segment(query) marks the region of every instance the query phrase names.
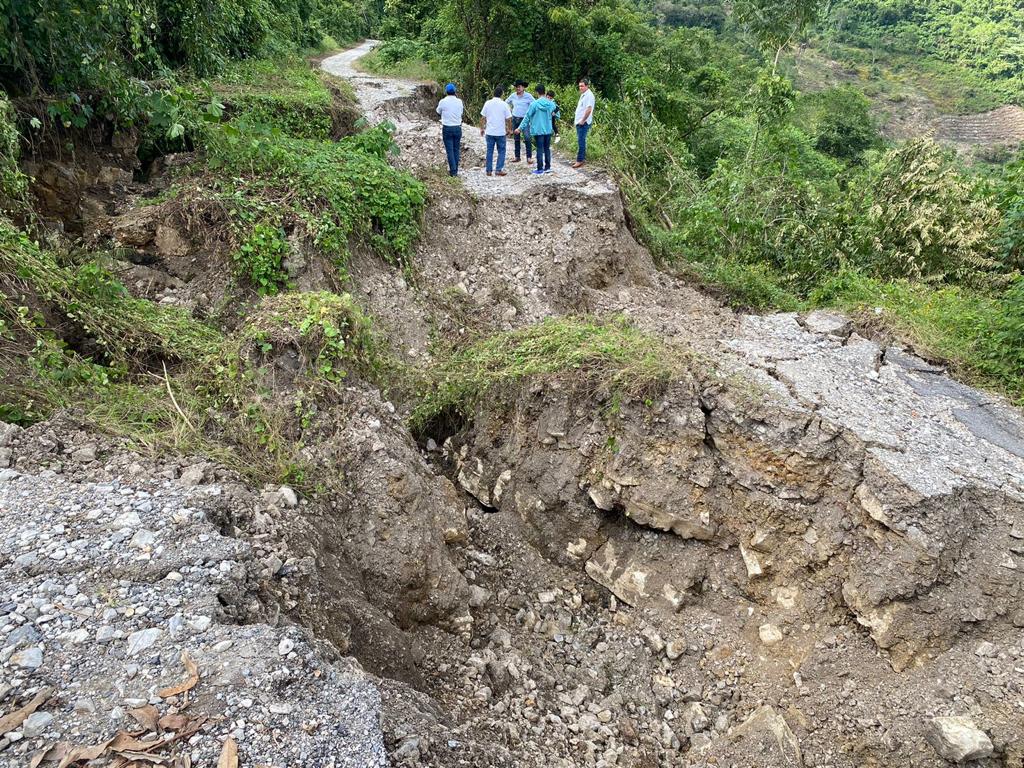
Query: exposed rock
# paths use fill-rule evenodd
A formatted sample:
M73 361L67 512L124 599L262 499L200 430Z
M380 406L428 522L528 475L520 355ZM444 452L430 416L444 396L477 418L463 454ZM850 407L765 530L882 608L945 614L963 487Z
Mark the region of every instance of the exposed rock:
M131 633L128 638L127 653L130 656L134 656L151 648L160 639L163 634L163 629L153 627Z
M976 726L970 718L959 716L933 718L926 735L927 740L940 756L947 760L958 764L991 756L993 752L993 745L987 734Z
M162 223L157 226L155 234L154 242L158 252L165 257L179 257L187 255L190 250L190 245L187 239L176 228Z
M43 712L37 711L28 716L22 725L22 733L27 738L34 738L43 734L50 726L54 719L54 715L49 712Z
M758 631L761 642L768 646L775 645L783 640L783 633L775 624L767 623L760 626Z
M767 768L799 767L803 765L799 742L782 716L769 706L762 706L738 726L717 737L701 751L706 762L722 765L745 764L753 754L757 756L758 765Z

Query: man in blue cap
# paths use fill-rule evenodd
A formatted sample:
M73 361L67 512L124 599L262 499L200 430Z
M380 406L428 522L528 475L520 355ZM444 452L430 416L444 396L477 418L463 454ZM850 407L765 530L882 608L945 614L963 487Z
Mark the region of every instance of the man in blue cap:
M458 171L462 133L463 102L456 95L456 86L452 83L448 83L445 88L446 96L439 101L436 111L440 116L442 128L442 137L446 153L450 176L454 177L458 175Z

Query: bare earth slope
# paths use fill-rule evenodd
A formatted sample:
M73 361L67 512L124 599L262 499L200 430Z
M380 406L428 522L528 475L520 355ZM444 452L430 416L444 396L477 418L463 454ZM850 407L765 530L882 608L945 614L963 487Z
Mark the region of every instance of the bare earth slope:
M324 491L308 500L280 487L252 488L206 458L141 457L128 445L84 431L65 415L23 431L0 423L0 705L8 716L0 741L0 765L58 765L73 745L106 744L120 729L133 732L106 749L169 755L167 765L211 765L229 734L239 743L242 766L432 766L436 768L667 768L671 766L1020 766L1024 755L1024 419L1015 408L951 380L939 367L859 335L847 319L826 313L743 316L660 271L633 237L615 181L599 170L574 171L560 157L554 174L536 180L521 163L505 178L486 178L481 169L483 140L467 126L463 177L447 180L430 87L366 75L351 66L373 42L324 60L324 69L352 81L369 120L395 122L400 163L425 180L431 193L416 253L406 273L369 256L355 259L350 287L407 361L423 362L433 337L516 329L554 315L626 316L679 354L679 375L649 398L613 398L570 373L493 393L469 419L436 424L418 445L397 405L354 376L293 427ZM148 263L162 299L176 296L203 312L207 285L227 278L223 265L177 230L175 257L191 264L179 274L159 252ZM288 404L302 354L283 343L258 362ZM119 209L97 225L119 238L151 208ZM317 265L296 276L299 286L322 289L331 274ZM173 689L190 680L182 653L197 664L199 679L188 691Z
M483 504L522 522L525 536L551 559L578 564L625 603L652 610L661 636L700 637L700 664L743 700L728 722L764 702L782 712L804 746L806 764L942 764L933 746L936 715L974 717L995 741L996 762L1018 754L1010 742L1021 721L1021 537L1024 533L1024 420L1016 409L949 379L944 372L907 352L860 337L846 319L832 314L739 316L657 270L629 232L617 189L600 171L572 171L564 160L539 183L516 165L507 178L487 178L479 167L483 140L467 125L461 185L446 185L432 201L416 260L423 282L409 296L428 325L444 327L449 319L432 315L430 298L454 288L480 326L509 329L555 313L621 314L696 357L692 372L652 407L630 402L611 418L600 403L567 392L530 390L499 407L490 405L448 445L459 482ZM443 161L432 99L411 83L391 101L378 97L396 84L360 74L353 79L371 119L395 119L403 162L425 177ZM323 62L326 70L344 77L367 45ZM620 527L619 515L679 540ZM704 738L691 739L686 758L699 763ZM676 690L670 712L688 705L688 695Z

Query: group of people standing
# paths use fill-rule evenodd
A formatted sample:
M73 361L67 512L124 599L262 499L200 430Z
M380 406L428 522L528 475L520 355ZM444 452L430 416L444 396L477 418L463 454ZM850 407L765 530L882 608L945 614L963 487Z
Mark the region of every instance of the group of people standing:
M516 80L513 93L505 100L503 87L495 88L492 98L485 103L481 111L480 132L486 141L486 176L504 176L508 136L514 136L514 157L511 162L522 162L521 147L525 145L526 163L533 164L533 150L536 150L536 168L530 173L537 175L553 173L551 166L551 151L552 137L557 135L557 122L561 115L552 93L548 92L543 85L537 84L532 95L527 91L525 81ZM445 88L446 96L440 100L436 110L441 119L443 144L445 148L450 176L457 176L460 162L464 104L458 96L455 84L449 82ZM595 98L587 78L581 78L578 83L580 94L574 117L578 147L574 168L582 167L586 161L587 139L593 120ZM494 162L495 151L497 155L496 166Z

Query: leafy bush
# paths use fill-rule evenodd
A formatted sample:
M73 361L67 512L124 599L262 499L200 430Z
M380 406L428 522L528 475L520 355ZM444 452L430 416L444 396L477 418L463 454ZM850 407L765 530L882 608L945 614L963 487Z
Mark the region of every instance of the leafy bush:
M18 163L20 152L20 136L14 121L14 111L4 93L0 90L0 215L4 206L22 200L27 189L27 180L20 170Z
M311 376L335 383L346 377L350 368L364 374L372 375L384 365L381 345L374 335L370 321L350 296L324 292L286 293L262 302L254 319L242 331L243 342L255 348L258 357L272 354L276 348L298 349L301 369Z
M997 245L1000 260L1009 268L1018 270L1024 268L1024 152L1013 163L1008 164L997 181L996 188L996 199L1002 214L997 239Z
M375 19L371 5L332 0L110 0L100 3L77 0L29 0L9 4L9 11L0 14L0 86L12 94L52 94L50 118L71 125L95 115L109 115L128 125L146 117L154 80L159 80L158 91L173 77L172 71L183 68L194 76L206 77L219 73L228 61L272 54L293 54L307 46L318 45L326 34L346 41L368 32Z
M378 54L381 62L386 66L393 65L399 62L412 59L422 58L423 50L417 41L402 37L389 40L379 47Z
M881 141L877 124L870 112L870 102L861 92L851 86L845 85L826 90L807 99L811 112L808 128L815 141L815 147L820 151L847 162L858 161L866 150L879 146Z
M335 143L287 137L279 129L242 122L229 122L211 133L209 149L212 164L236 175L245 175L247 191L264 199L281 201L281 214L290 213L306 230L316 245L339 258L347 257L350 238L363 238L384 258L394 261L404 258L418 234L419 215L426 198L424 186L412 177L391 167L386 159L393 146L389 125L382 125Z
M949 153L928 140L914 140L894 148L870 164L865 174L857 180L846 215L853 242L848 254L856 264L878 277L907 277L932 281L1006 281L1005 267L995 256L994 238L999 219L999 212L977 182L958 171Z
M273 125L289 136L325 140L332 137L332 97L320 75L303 61L288 58L273 60L254 60L232 63L215 83L216 94L227 104L227 111L230 116L257 125Z
M265 223L257 223L233 257L240 270L252 283L261 295L274 295L288 283L288 276L282 265L289 248L284 232L281 227Z
M105 390L129 372L143 370L159 360L196 361L220 343L220 334L180 310L133 298L94 254L78 259L59 260L57 254L43 249L4 220L0 219L0 367L6 374L0 378L0 403L5 404L5 417L31 421L46 415L48 409L73 401L80 385L92 391Z

